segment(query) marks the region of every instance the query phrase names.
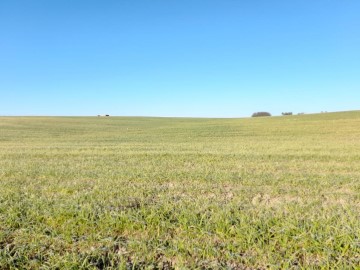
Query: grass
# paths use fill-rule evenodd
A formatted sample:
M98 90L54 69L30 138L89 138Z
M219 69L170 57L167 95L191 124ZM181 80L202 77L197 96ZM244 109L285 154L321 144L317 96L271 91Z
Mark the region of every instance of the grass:
M101 117L0 117L0 269L322 269L360 269L360 111L349 112L264 118L234 119L216 119Z

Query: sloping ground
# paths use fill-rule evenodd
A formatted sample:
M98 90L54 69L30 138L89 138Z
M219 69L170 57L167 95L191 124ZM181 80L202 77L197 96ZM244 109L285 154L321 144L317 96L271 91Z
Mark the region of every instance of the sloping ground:
M0 269L171 269L175 268L204 269L240 269L319 268L360 269L360 111L339 113L248 119L139 118L133 117L1 117L0 123Z

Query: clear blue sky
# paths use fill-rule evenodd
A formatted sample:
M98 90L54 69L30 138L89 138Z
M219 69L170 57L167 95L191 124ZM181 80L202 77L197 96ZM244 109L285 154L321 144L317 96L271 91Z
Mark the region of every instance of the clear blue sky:
M141 0L116 1L82 0L0 0L0 115L95 115L99 114L161 116L237 117L249 116L256 111L268 111L275 115L284 111L305 112L335 111L360 109L360 0L290 0L279 1L263 0Z

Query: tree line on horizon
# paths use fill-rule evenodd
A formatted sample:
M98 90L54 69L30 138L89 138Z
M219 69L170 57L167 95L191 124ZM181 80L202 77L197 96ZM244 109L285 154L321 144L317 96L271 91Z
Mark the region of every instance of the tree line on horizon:
M272 116L271 113L267 112L256 112L252 114L252 117L265 117ZM282 115L285 116L293 115L293 112L282 112ZM302 115L305 113L298 113L298 115Z

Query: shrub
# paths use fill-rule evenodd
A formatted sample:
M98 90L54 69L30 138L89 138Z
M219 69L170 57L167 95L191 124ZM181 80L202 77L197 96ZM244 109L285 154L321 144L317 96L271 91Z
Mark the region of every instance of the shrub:
M270 116L272 115L268 112L256 112L252 114L252 117L261 117Z

